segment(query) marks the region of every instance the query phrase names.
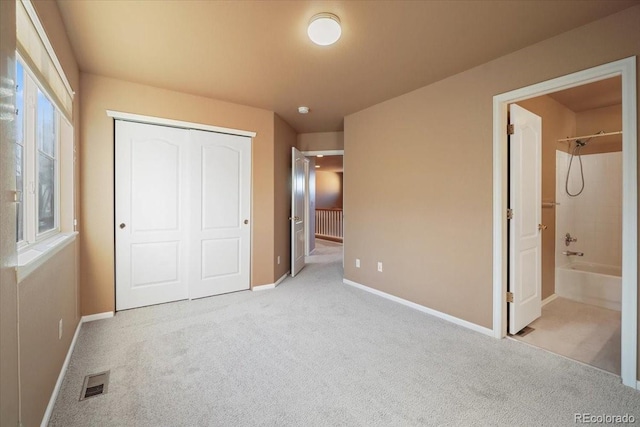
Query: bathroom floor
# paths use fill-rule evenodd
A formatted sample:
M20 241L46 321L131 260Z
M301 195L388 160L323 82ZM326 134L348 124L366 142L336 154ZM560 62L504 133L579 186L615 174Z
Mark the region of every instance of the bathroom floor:
M513 338L604 370L620 375L621 343L620 339L621 316L620 312L586 304L559 297L542 308L542 316L529 325L534 330L524 336L513 336Z

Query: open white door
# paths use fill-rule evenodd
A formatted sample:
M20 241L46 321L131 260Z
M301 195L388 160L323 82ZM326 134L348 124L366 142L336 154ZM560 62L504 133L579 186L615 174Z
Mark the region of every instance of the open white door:
M541 228L541 159L542 127L541 118L517 105L510 104L510 122L513 126L513 134L510 135L509 144L510 178L509 189L509 205L512 212L512 218L509 222L509 260L510 264L509 281L509 290L513 295L513 302L509 302L509 334L515 334L541 315Z
M306 239L305 234L304 218L305 192L305 163L306 159L302 153L294 147L292 147L292 204L290 221L291 223L291 274L293 278L305 265L305 243Z
M188 143L188 132L183 129L170 128L116 120L116 164L115 175L116 197L116 227L115 231L116 251L116 309L120 310L178 300L187 298L187 232L188 222L183 213L188 200L188 178L186 170Z
M190 189L192 197L190 203L191 213L189 295L191 299L249 289L250 285L250 241L251 139L248 137L195 130L190 130L191 158L190 163L191 185Z

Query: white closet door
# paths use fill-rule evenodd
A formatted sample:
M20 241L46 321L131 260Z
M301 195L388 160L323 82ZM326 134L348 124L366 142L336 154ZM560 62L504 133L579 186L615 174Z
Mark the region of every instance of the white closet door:
M190 245L191 250L189 296L195 298L249 289L250 285L250 241L251 139L246 137L201 131L191 129L190 134L192 152L190 165L191 183L191 222Z
M116 309L120 310L184 299L188 297L187 282L188 262L187 253L188 219L184 213L189 200L188 193L187 155L189 134L187 130L122 121L116 121L116 163L115 168L116 204L115 227L116 253Z

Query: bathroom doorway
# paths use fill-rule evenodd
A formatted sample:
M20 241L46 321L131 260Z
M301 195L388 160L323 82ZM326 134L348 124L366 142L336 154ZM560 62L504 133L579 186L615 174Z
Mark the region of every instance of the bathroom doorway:
M512 336L519 340L620 375L620 356L622 240L622 83L620 75L611 78L517 102L516 104L542 118L541 224L545 227L541 233L541 316Z
M636 139L635 58L630 58L494 97L494 157L495 161L494 202L494 332L497 337L505 337L507 329L507 298L513 298L513 284L507 281L514 269L507 254L508 221L504 213L509 205L508 193L509 157L505 135L507 105L515 103L542 118L542 147L541 202L538 206L540 238L539 264L540 286L524 298L539 300L541 316L524 327L517 339L620 375L624 384L636 388L637 332L637 224ZM510 314L514 305L511 299L509 306Z

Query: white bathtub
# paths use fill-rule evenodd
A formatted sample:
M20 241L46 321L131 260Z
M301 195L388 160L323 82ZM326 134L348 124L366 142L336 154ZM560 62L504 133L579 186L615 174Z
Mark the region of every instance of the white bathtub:
M621 310L621 290L622 285L621 276L621 268L619 267L577 262L556 268L555 279L555 292L558 296L585 303L619 311Z

